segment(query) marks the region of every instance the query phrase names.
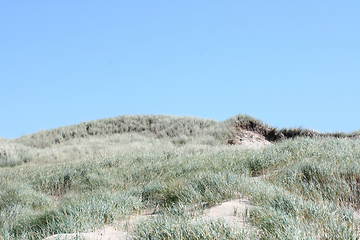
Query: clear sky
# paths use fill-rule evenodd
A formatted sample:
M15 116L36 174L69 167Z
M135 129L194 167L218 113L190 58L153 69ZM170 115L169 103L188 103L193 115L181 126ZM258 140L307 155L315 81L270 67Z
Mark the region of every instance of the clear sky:
M169 1L22 1L0 1L0 137L14 138L44 129L49 129L96 119L135 114L161 114L209 118L221 121L240 113L253 116L275 127L300 127L313 129L321 132L338 131L348 132L360 129L360 1L333 1L329 0L309 1Z

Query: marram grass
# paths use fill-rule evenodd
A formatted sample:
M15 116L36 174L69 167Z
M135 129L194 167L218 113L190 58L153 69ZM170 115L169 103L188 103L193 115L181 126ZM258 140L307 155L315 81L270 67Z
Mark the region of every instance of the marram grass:
M289 139L284 138L269 146L259 149L244 149L227 144L226 140L232 133L231 124L242 119L257 121L240 115L222 123L211 120L157 116L137 116L95 121L29 135L14 140L0 139L0 239L42 239L53 234L81 232L117 223L146 212L154 215L138 222L129 231L129 238L138 239L359 239L359 220L352 211L359 209L360 175L360 141L355 138L343 138L312 136ZM247 197L252 205L248 210L246 229L232 226L222 219L206 221L198 216L208 206L238 197ZM253 124L259 132L271 132L269 126ZM236 126L249 126L244 123Z

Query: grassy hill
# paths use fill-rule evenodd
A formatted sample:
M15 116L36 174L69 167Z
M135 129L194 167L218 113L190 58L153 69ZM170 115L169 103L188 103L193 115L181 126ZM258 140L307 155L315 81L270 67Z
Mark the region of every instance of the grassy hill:
M348 133L321 133L305 129L276 129L248 116L239 115L222 122L192 117L154 116L142 116L138 115L98 120L39 132L14 139L0 139L0 235L2 239L41 239L54 234L90 231L108 225L116 225L140 216L146 217L126 229L129 239L359 239L359 220L357 216L360 196L360 148L359 131ZM223 219L205 220L199 217L205 209L228 199L248 198L251 205L244 216L246 227L233 226Z

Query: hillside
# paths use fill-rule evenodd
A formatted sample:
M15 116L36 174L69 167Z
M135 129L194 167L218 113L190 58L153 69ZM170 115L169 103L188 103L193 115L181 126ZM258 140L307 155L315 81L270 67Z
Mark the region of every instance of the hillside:
M43 131L13 139L0 139L0 235L2 239L43 239L52 235L60 234L47 239L71 238L75 235L60 235L67 233L78 233L75 239L101 238L100 232L112 228L110 239L332 239L359 239L359 226L358 214L360 191L360 148L359 131L348 133L321 133L305 129L278 129L267 125L252 117L239 115L222 122L192 117L158 116L144 116L138 115L99 120Z

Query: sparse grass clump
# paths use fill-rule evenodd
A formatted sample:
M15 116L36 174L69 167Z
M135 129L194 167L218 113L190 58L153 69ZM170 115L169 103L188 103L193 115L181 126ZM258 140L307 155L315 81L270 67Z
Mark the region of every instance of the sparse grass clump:
M10 143L6 143L8 142L2 143L0 141L0 167L4 167L9 166L11 167L32 161L33 160L32 149L26 146L24 146L20 144Z

